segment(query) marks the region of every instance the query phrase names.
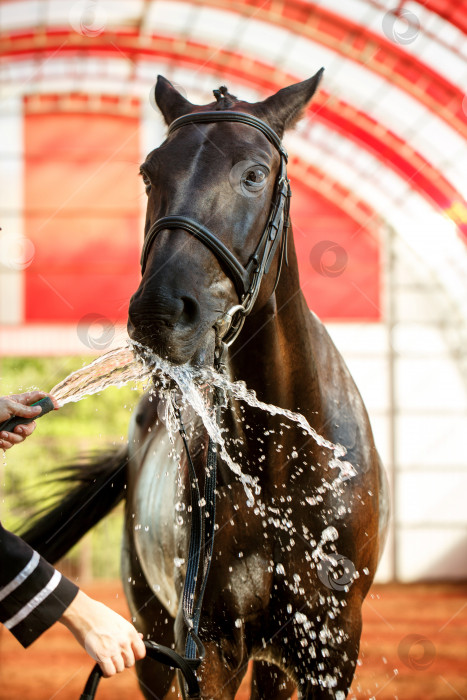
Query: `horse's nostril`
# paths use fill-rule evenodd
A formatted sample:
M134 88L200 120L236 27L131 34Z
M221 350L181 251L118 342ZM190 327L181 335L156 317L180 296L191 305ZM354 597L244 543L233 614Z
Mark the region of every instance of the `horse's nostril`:
M156 332L159 333L161 328L169 328L181 331L195 327L199 323L201 315L199 304L192 294L185 294L165 288L163 289L155 290L132 299L129 310L128 323L128 333L132 339L138 339L142 336L152 335Z
M197 301L191 297L185 296L180 299L183 303L183 309L182 318L186 323L191 325L197 322L199 318L199 305Z
M135 327L133 323L130 318L128 318L127 325L127 331L130 338L133 338L133 335L135 331Z

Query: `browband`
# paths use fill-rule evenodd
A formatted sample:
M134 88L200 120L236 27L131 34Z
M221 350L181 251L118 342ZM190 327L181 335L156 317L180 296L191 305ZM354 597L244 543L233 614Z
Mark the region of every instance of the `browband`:
M241 112L235 112L228 110L220 110L218 111L206 111L190 113L182 116L174 120L170 125L168 129L168 136L184 125L195 123L210 123L220 121L242 123L253 127L262 132L271 143L272 143L287 162L288 156L287 152L282 145L281 140L274 130L270 126L260 119L252 115Z

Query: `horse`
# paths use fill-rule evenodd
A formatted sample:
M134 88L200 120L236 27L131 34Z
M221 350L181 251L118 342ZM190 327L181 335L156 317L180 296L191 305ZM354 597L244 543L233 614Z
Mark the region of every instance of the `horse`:
M309 79L284 88L255 104L238 99L225 86L213 91L216 100L206 105L193 105L166 79L159 75L154 97L169 129L166 140L149 154L139 169L148 195L141 281L129 304L128 333L133 340L174 364L203 368L220 362L231 381L242 380L263 402L302 413L314 430L330 443L344 445L351 474L337 475L339 461L327 443L316 441L297 424L229 398L220 412L220 426L229 439L229 452L251 481L259 485L254 504L248 502L241 480L218 455L215 533L198 633L206 651L198 670L201 700L233 700L251 660L252 664L251 700L286 700L297 687L299 700L346 699L357 664L362 624L361 608L372 582L384 542L388 518L387 483L362 398L342 358L320 320L310 311L301 290L288 203L290 194L282 136L300 120L320 82L322 70ZM122 499L126 500L121 579L137 630L182 654L187 635L181 600L189 555L191 458L199 482L206 478L207 438L200 418L192 416L187 438L189 452L175 459L158 401L146 393L133 415L126 447L74 471L75 486L55 509L30 530L25 538L54 561ZM176 697L174 672L145 658L136 665L142 693L147 699Z

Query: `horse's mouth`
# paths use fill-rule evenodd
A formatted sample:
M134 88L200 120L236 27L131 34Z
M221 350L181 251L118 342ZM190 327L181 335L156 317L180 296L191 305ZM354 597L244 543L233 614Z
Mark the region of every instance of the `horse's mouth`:
M197 344L192 337L187 339L174 337L173 332L168 336L164 333L145 338L143 342L136 340L131 332L129 336L133 338L135 351L141 356L144 361L151 363L156 356L174 365L187 365L196 370L214 366L214 362L217 337L216 329L212 326L201 338Z

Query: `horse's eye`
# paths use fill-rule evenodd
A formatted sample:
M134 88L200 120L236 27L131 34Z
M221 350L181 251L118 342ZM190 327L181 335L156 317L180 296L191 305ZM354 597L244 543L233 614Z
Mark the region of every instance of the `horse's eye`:
M141 172L142 179L145 186L146 193L150 193L149 192L151 188L151 182L148 176L143 172Z
M250 168L243 173L242 180L242 184L250 191L257 191L263 187L265 183L268 173L267 169L261 166L255 166L257 167Z
M238 194L244 197L261 197L268 179L270 172L267 166L252 159L239 161L234 164L229 173L229 183L233 190Z

